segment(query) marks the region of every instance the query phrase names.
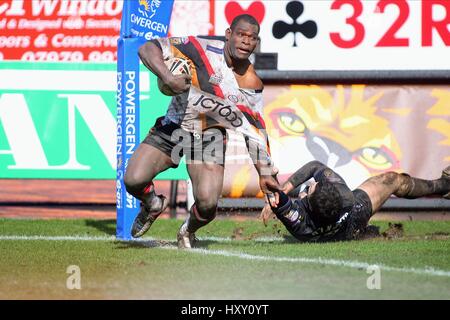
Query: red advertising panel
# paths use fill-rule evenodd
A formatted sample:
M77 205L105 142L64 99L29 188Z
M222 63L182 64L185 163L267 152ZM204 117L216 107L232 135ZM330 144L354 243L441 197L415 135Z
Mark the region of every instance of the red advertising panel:
M81 61L104 62L117 61L117 42L120 30L120 21L124 0L1 0L0 8L0 60L47 61L77 62Z

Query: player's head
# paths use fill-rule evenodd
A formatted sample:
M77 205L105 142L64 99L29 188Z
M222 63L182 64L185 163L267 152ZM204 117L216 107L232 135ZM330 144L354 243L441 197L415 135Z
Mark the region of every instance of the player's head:
M259 40L259 36L260 26L257 20L252 16L247 14L243 14L235 17L232 22L229 28L227 29L225 34L228 48L229 50L228 52L233 59L248 59L251 54L257 46Z
M246 14L242 14L237 16L231 21L230 28L233 32L235 30L237 26L240 22L244 22L252 25L257 27L257 34L259 34L260 28L260 26L258 22L252 15Z
M325 180L317 182L311 191L311 187L308 193L308 201L311 207L312 212L311 217L314 223L318 226L324 226L336 223L345 212L350 210L353 204L353 195L347 185L334 183Z

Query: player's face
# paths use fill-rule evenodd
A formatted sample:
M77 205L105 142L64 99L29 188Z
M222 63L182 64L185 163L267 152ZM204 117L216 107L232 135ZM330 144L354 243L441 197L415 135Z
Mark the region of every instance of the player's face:
M248 59L257 46L259 40L258 33L258 27L245 21L239 21L234 30L227 29L226 34L227 41L229 46L229 52L232 58L242 60Z

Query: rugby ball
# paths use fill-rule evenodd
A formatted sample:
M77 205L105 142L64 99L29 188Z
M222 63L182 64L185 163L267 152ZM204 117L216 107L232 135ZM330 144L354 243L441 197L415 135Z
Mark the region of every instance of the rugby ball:
M191 74L190 70L190 66L188 60L181 58L176 57L169 59L164 61L164 62L170 71L173 75L186 74ZM159 77L157 81L159 90L165 95L169 96L173 96L176 95L167 84L165 84Z

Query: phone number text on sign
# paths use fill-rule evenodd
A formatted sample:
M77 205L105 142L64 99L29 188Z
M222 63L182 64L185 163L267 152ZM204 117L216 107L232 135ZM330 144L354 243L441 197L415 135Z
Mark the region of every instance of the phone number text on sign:
M80 62L84 61L97 62L115 62L117 59L117 52L109 51L94 51L90 52L86 55L80 51L26 51L22 56L21 60L26 61L36 61L59 62Z
M50 61L73 62L87 61L100 62L112 62L117 60L117 41L119 37L121 22L121 14L123 7L123 0L32 0L0 0L0 28L2 32L0 36L0 60Z

